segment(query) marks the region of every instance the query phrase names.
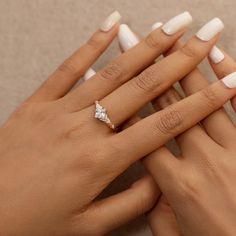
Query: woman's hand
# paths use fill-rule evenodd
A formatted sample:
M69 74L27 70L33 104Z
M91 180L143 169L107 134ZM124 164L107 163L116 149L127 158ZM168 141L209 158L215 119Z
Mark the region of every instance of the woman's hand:
M127 222L150 209L157 198L156 187L152 179L148 177L139 180L128 190L103 200L96 200L96 196L119 174L113 172L110 167L115 167L119 156L115 147L110 146L108 140L111 134L107 127L93 118L94 114L85 118L82 113L69 110L66 102L62 102L70 95L64 96L81 77L89 67L108 46L119 32L117 23L109 32L98 30L86 44L82 47L60 67L56 71L41 87L37 92L21 105L0 130L0 220L0 234L5 236L27 235L31 236L62 235L101 235ZM85 103L94 91L84 89ZM109 80L103 84L109 84Z
M191 22L191 18L187 12L171 20L160 29L155 30L137 45L111 62L92 77L72 92L67 93L72 87L108 45L116 35L118 14L114 13L86 45L80 49L60 67L56 71L42 86L36 93L23 103L0 130L0 170L1 190L0 227L2 235L101 235L150 209L158 197L157 188L151 178L146 178L129 190L101 201L96 201L96 197L108 184L134 162L163 145L170 139L192 126L218 108L236 94L236 89L228 89L221 81L169 108L155 114L141 121L119 133L112 132L109 127L94 118L94 101L98 100L107 110L112 123L117 127L144 105L163 92L174 83L192 71L196 66L208 53L217 40L217 35L222 29L222 23L217 19L208 24L181 49L155 64L148 67L155 59L174 44L183 34L187 25ZM206 91L218 96L214 103L207 95ZM192 104L196 104L195 110Z
M234 125L224 110L220 109L206 118L199 124L178 136L176 140L182 155L176 158L164 147L155 152L144 160L147 167L159 185L163 194L163 196L154 209L149 215L150 224L154 235L162 236L167 235L175 236L180 235L220 235L235 235L236 231L235 221L236 213L236 191L234 187L236 179L236 162L235 158L236 152L235 144L236 136L236 130ZM234 71L236 67L236 63L227 55L214 48L210 55L211 64L219 78ZM200 72L196 69L180 82L185 93L189 95L202 89L208 85L207 81L203 77ZM158 109L163 109L172 104L181 100L179 94L172 88L154 102ZM214 101L218 99L218 95L209 91L210 105L214 104ZM235 87L236 80L230 80L225 84L229 87ZM235 110L235 98L233 98L233 107Z

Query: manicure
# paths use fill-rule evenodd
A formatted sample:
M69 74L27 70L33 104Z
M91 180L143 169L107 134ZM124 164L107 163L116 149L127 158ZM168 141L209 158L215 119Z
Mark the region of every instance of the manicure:
M236 72L234 72L230 74L223 78L222 81L225 85L226 87L231 88L236 88Z
M221 50L216 46L214 46L211 51L210 50L209 56L212 62L216 64L220 63L225 57Z
M93 77L96 73L92 68L89 68L86 73L85 73L83 77L85 81L86 81Z
M114 11L104 22L100 28L102 31L107 32L112 29L113 26L120 21L121 17L120 13L118 11Z
M118 36L119 42L121 46L121 48L125 51L126 51L131 48L135 46L135 45L139 43L139 39L138 38L131 30L128 25L125 24L121 24L119 29Z
M151 28L152 30L153 31L161 27L163 24L162 22L155 22L157 23L153 24Z
M197 37L203 41L208 41L212 39L214 37L220 32L223 30L224 26L223 22L218 18L214 18L202 27L196 34Z
M174 34L180 30L187 27L192 21L192 17L189 12L185 11L187 12L185 12L181 14L176 16L163 25L162 30L168 35L172 35Z

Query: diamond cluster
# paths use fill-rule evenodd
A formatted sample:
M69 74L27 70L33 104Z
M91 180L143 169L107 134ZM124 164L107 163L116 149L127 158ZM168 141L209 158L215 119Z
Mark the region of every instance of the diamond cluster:
M102 121L106 123L111 123L110 120L107 115L106 109L104 108L96 101L95 106L96 104L95 114L95 118L97 118Z

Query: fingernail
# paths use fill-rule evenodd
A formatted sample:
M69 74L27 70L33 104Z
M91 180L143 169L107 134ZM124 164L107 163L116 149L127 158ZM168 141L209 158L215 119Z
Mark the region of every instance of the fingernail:
M223 78L222 81L225 85L226 87L231 88L236 88L236 72L234 72L230 74Z
M152 30L153 31L161 27L163 24L162 22L157 22L153 24L151 28Z
M208 41L212 39L214 37L220 32L223 30L224 26L223 22L218 18L214 18L202 27L196 34L196 36L200 39L204 41Z
M162 30L168 35L172 35L179 31L180 30L188 26L192 21L192 17L189 12L188 13L187 11L183 13L178 15L171 19L166 23L163 25Z
M85 74L84 73L84 77L83 75L85 81L89 80L89 79L95 75L97 73L91 68L89 68Z
M121 18L121 16L119 12L118 11L114 11L110 16L108 16L106 20L105 20L100 28L102 31L107 32L117 23L118 23Z
M225 57L221 50L216 46L214 46L211 51L210 50L209 56L212 62L216 64L221 62L224 58Z
M139 43L139 39L138 38L131 30L128 25L124 24L121 24L119 29L118 36L119 42L123 50L126 51L134 46Z

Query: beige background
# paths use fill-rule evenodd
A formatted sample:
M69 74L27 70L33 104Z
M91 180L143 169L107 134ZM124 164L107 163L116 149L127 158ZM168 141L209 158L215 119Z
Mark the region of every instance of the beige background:
M149 31L152 24L157 21L166 21L171 17L185 10L189 10L193 14L194 22L187 37L198 29L203 24L214 16L219 16L225 23L226 27L219 44L232 55L236 55L236 33L235 20L236 0L147 0L143 1L139 0L49 0L0 0L0 104L0 123L1 125L19 103L32 93L47 77L56 67L60 63L86 40L92 32L96 30L107 15L116 9L121 13L123 17L122 21L127 23L140 35L145 36ZM143 217L116 231L111 235L151 235ZM106 193L116 192L123 189L122 185L128 185L137 176L142 172L137 168L131 168L134 169L121 177ZM116 41L107 52L96 64L94 68L98 69L108 61L119 53ZM215 78L205 63L202 68L208 78ZM131 172L137 172L132 175Z

